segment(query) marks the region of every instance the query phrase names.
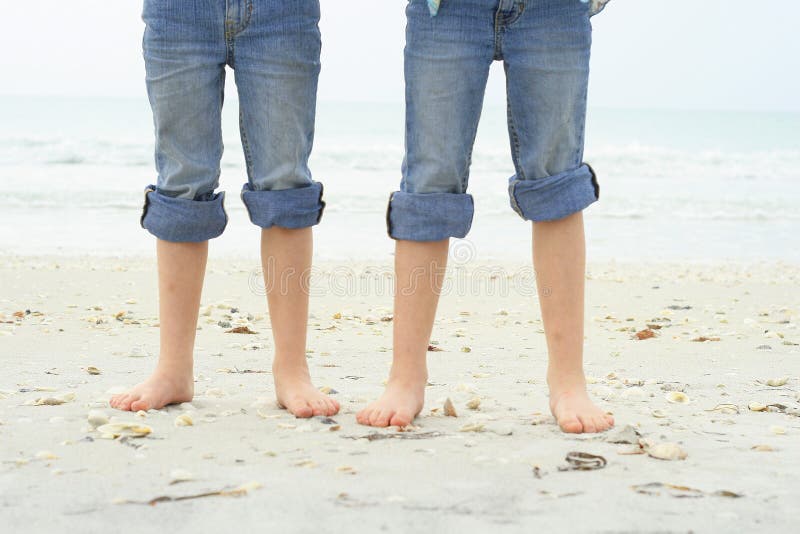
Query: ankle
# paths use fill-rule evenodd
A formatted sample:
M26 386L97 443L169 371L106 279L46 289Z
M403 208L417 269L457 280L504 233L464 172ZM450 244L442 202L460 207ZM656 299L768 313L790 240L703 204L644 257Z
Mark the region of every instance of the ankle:
M582 369L557 369L549 368L547 374L547 382L550 389L559 391L577 389L586 389L586 379Z
M160 358L153 373L175 380L181 380L188 379L193 381L193 363L192 359L185 361L165 361Z
M397 385L403 387L415 387L420 386L425 387L428 379L428 373L425 365L419 366L404 366L393 364L388 380L388 384Z

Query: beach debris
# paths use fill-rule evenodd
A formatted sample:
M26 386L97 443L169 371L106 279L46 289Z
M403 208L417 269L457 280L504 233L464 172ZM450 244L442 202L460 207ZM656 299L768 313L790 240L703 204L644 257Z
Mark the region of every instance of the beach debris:
M772 348L770 345L764 344L756 347L756 350L772 350Z
M784 377L780 378L776 378L770 379L766 381L766 385L770 386L771 387L779 387L784 385L788 382L789 378L787 377Z
M635 333L633 338L637 340L644 340L656 337L655 332L651 328L647 328L642 330Z
M671 461L676 460L684 460L689 456L678 444L670 442L663 442L645 448L646 453L651 457L658 459Z
M568 453L565 458L567 465L558 467L558 471L588 471L602 469L607 465L607 460L602 456L581 452L574 451Z
M174 425L177 427L189 426L193 426L193 420L190 414L184 413L177 416L174 421Z
M222 389L218 388L210 388L205 391L205 396L219 398L225 396L225 392Z
M707 342L720 341L720 337L712 337L700 336L698 337L690 340L693 342Z
M33 400L25 404L27 405L40 406L55 406L67 403L75 399L76 395L73 393L68 393L60 396L44 397L37 398Z
M141 424L137 422L115 422L99 426L96 430L101 434L100 438L107 439L115 439L119 437L143 437L148 435L152 432L152 428L146 425Z
M249 335L257 334L257 332L253 331L248 326L244 325L246 326L241 326L235 327L229 330L226 330L225 333L240 334L251 334Z
M312 460L307 458L308 459L304 459L300 460L294 464L297 467L313 468L317 467L317 463Z
M357 440L358 439L365 439L369 441L375 441L387 439L416 440L436 438L444 436L445 434L438 431L420 432L409 432L409 431L393 433L376 432L358 436L348 435L342 435L340 438Z
M458 417L458 416L452 401L449 397L445 400L443 408L445 416L452 417Z
M670 496L678 498L699 498L705 496L715 496L731 498L739 498L743 495L727 490L721 490L708 493L701 490L685 486L671 484L665 483L656 482L652 483L631 486L631 488L638 493L647 495L660 496L663 491Z
M427 351L430 352L439 352L444 350L434 344L429 344L427 348Z
M673 403L682 404L686 404L690 402L689 396L680 391L669 391L665 397L667 401Z
M134 346L129 353L129 357L139 358L144 357L148 357L152 355L143 347L141 346Z
M711 412L716 412L729 415L736 414L740 413L739 407L737 405L728 403L721 404L717 404L714 408L705 410Z
M265 370L251 369L243 369L241 370L235 367L233 368L220 368L215 371L219 373L240 374L270 374L270 372Z
M760 452L774 452L775 450L772 446L765 444L757 444L759 445L755 445L750 449L752 450Z
M336 471L341 473L355 475L357 472L354 467L347 465L337 466Z
M52 460L59 459L59 457L52 452L51 451L43 450L45 451L40 451L35 454L35 458L38 460Z
M483 432L485 429L485 425L481 423L469 423L463 426L459 430L459 432Z
M479 397L473 397L473 398L469 400L466 404L467 408L471 410L477 410L480 408L481 400Z
M342 318L342 314L341 312L337 312L332 315L332 319L336 320L340 320Z
M91 410L88 412L87 419L88 423L94 428L104 425L109 423L109 417L104 411L100 410Z
M381 317L380 320L382 322L392 322L393 320L393 315L389 314L391 315L386 315Z
M86 368L86 372L91 375L99 375L101 374L101 370L94 366L89 366Z
M329 417L324 416L320 416L315 418L316 419L322 424L327 425L338 425L337 421Z
M333 395L338 393L338 391L333 388L329 386L323 386L319 388L320 392L327 395Z
M634 386L633 387L629 387L623 390L620 396L624 399L636 401L642 401L646 400L646 392L642 387Z
M768 410L767 406L755 401L748 403L748 408L750 411L759 412L764 412Z
M472 351L471 347L467 346L462 346L460 350L464 353L469 353Z
M247 495L249 492L254 491L263 487L261 483L257 482L250 482L234 488L230 489L225 488L220 490L180 496L171 496L165 495L156 497L146 501L126 500L116 500L114 504L136 504L153 506L160 503L171 502L177 502L215 496L221 496L238 497Z
M169 485L174 485L179 483L186 482L194 480L194 475L190 472L186 470L180 469L173 469L169 475L170 480Z
M638 445L642 434L637 429L630 425L626 425L625 427L606 437L606 442L614 444L634 444Z
M770 432L776 435L784 435L786 434L786 430L783 426L777 425L773 425L771 426L770 427Z

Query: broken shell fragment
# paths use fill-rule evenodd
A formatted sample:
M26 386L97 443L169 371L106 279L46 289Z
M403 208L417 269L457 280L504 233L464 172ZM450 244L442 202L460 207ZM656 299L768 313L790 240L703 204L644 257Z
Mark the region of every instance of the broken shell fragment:
M481 399L477 397L474 397L467 402L467 407L471 410L478 410L479 408L481 403Z
M108 415L104 412L100 410L90 410L87 416L87 420L90 425L95 428L109 423L109 419Z
M470 423L465 425L458 430L461 432L484 432L484 424L478 423Z
M782 435L786 434L786 431L784 427L778 425L774 425L770 427L770 431L774 434L778 435Z
M35 458L41 460L54 460L60 458L53 453L49 451L41 451L37 453L36 452Z
M192 417L187 412L176 417L174 423L176 427L187 426L193 426L193 421Z
M780 378L776 378L770 379L766 381L766 384L771 387L779 387L785 385L788 381L788 377L784 377Z
M674 403L685 404L689 403L689 397L685 393L678 391L669 391L665 397L669 402Z
M188 471L181 469L173 469L170 473L170 480L169 484L171 485L179 483L193 480L194 478L193 474Z
M96 429L101 435L102 439L115 439L120 436L135 437L142 437L149 434L153 431L149 426L140 424L135 422L116 422L114 423L110 423L100 426Z
M102 373L101 372L97 367L93 366L88 366L86 369L87 373L91 375L99 375Z
M760 452L772 452L775 450L772 446L764 444L760 444L752 447L751 446L751 450L754 450Z
M448 397L444 403L444 415L446 416L453 417L457 417L457 413L451 399Z
M684 460L689 456L678 444L666 442L656 444L647 448L647 454L654 458L664 460Z
M754 401L755 402L751 402L748 404L748 408L750 411L759 412L763 412L767 411L767 406L764 405Z

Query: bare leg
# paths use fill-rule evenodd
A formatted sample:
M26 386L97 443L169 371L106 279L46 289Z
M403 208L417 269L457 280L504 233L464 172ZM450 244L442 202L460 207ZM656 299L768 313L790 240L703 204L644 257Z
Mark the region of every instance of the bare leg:
M423 407L425 389L427 382L427 349L430 339L447 259L449 240L433 242L418 242L398 240L396 244L395 267L395 297L393 331L393 362L386 390L381 397L356 415L360 424L375 426L405 426L410 424Z
M161 408L168 404L192 401L194 391L193 370L193 352L202 288L208 253L208 243L177 243L157 240L159 288L160 348L159 359L155 370L149 378L125 393L113 396L110 401L111 406L118 409L135 411Z
M310 274L313 246L312 228L292 229L273 227L262 230L261 249L263 271L275 347L273 370L277 399L280 404L297 417L310 417L316 415L332 415L338 412L340 404L315 388L311 381L306 358L306 343L308 312L308 278Z
M583 368L585 257L585 240L582 213L579 212L556 221L538 222L533 224L533 254L539 297L549 356L547 378L550 390L550 408L562 430L570 433L601 432L614 425L614 419L594 404L588 396Z

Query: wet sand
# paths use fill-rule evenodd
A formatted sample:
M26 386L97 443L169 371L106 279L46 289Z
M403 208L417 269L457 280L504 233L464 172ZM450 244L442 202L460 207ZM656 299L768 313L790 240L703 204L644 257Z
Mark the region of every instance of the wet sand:
M343 410L331 419L298 420L275 406L270 365L272 343L257 260L212 261L206 281L196 353L196 397L192 403L137 415L115 411L106 405L110 395L143 379L154 366L158 348L156 283L153 259L4 257L0 259L0 520L9 532L100 531L134 532L152 527L175 532L217 532L227 529L308 532L378 531L493 532L569 531L772 532L796 528L800 490L800 266L784 264L590 264L587 289L586 366L592 392L617 419L617 428L600 436L564 436L547 412L545 341L528 271L514 266L456 265L439 311L429 355L430 379L425 407L413 430L373 429L357 425L354 414L381 391L391 360L390 265L330 264L318 266L311 306L308 360L317 386L331 389ZM115 436L114 426L99 430L86 419L91 411L93 424L131 422L146 436ZM657 460L663 450L682 451L686 459ZM445 416L443 405L450 398L457 416ZM244 325L256 334L226 333Z

